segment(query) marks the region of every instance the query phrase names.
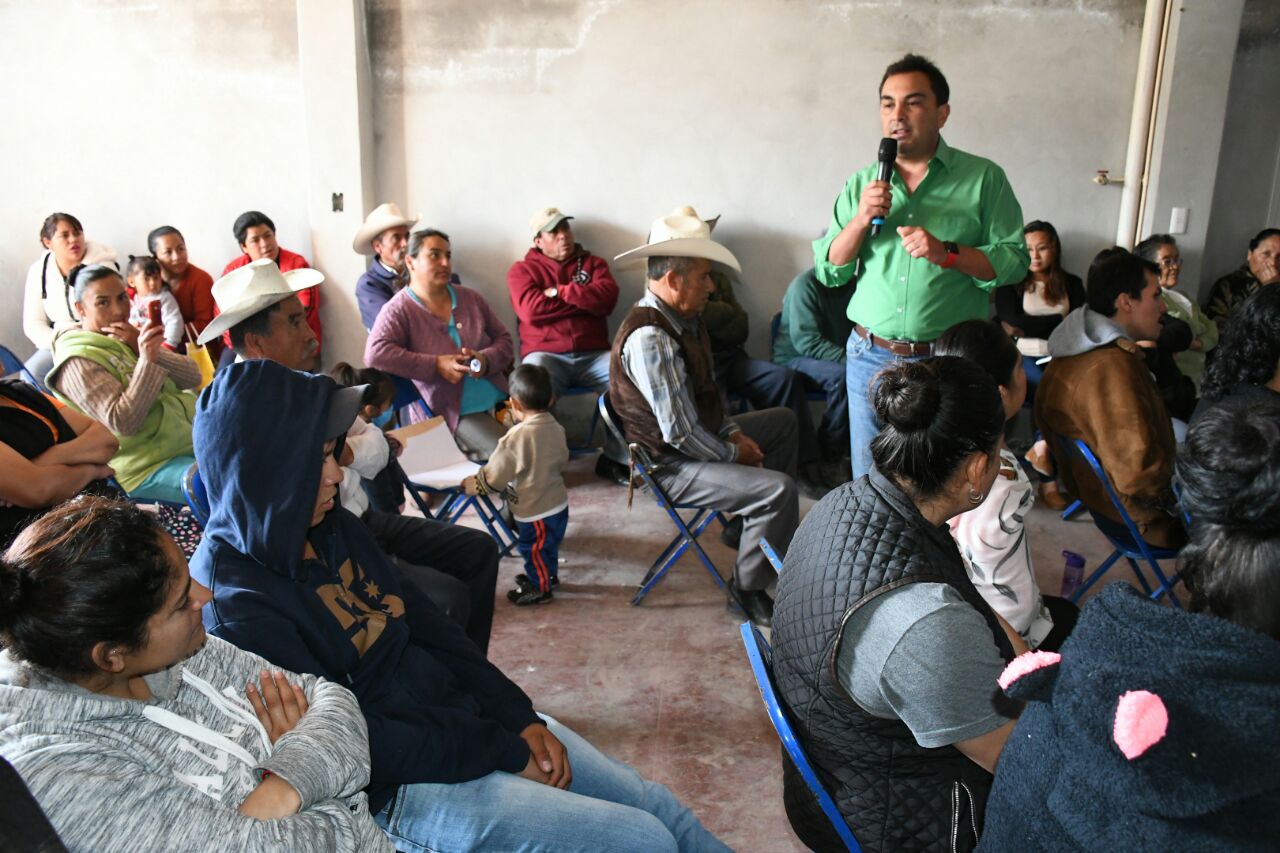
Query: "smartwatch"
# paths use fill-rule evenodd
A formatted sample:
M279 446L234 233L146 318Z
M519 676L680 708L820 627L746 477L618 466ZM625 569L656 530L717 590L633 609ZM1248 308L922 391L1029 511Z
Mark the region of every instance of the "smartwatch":
M941 268L946 269L953 267L958 260L959 256L959 246L953 241L947 241L943 243L946 251L946 257L940 265Z

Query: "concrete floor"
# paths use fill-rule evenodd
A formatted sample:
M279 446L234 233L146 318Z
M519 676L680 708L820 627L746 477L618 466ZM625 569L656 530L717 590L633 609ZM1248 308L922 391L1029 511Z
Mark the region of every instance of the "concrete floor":
M571 515L560 567L561 586L552 604L518 609L504 599L512 577L523 569L518 557L503 560L490 657L533 698L537 709L567 723L606 752L635 766L644 776L665 783L726 843L738 851L804 851L790 830L781 801L779 744L761 703L737 632L741 617L728 613L723 597L694 556L686 555L638 608L628 603L647 567L675 531L648 495L638 490L628 511L626 490L593 476L594 455L573 460L569 473ZM1085 514L1064 522L1057 514L1037 506L1027 520L1038 577L1045 592L1059 591L1065 547L1086 556L1088 572L1110 551ZM704 545L723 573L731 569L735 553L720 543L714 523ZM802 498L802 514L814 503Z

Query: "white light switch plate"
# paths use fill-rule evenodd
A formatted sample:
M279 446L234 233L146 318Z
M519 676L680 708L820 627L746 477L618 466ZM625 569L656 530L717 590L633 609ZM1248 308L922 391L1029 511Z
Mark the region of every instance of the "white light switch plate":
M1189 208L1183 207L1173 207L1171 213L1169 228L1169 234L1186 234L1187 227Z

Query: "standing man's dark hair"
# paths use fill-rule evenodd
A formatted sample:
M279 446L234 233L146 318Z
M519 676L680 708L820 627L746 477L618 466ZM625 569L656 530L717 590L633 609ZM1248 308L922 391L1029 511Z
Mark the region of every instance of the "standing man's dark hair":
M272 220L260 211L252 210L241 214L235 221L233 225L233 233L238 245L243 246L246 240L248 230L253 227L266 226L274 233L276 228Z
M1107 317L1113 317L1116 313L1116 300L1123 293L1135 299L1139 299L1146 285L1145 273L1149 272L1158 276L1159 270L1157 265L1121 248L1115 247L1103 250L1096 255L1089 268L1086 286L1088 308Z
M928 79L938 106L949 104L949 84L940 69L929 59L920 55L909 53L887 67L882 77L878 91L882 91L886 80L893 75L915 72L923 73Z

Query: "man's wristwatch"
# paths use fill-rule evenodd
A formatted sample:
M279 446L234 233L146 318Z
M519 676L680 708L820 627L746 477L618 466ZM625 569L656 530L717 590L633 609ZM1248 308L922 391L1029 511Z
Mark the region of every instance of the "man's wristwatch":
M943 243L946 251L946 257L939 266L944 269L948 269L954 266L959 258L959 249L958 244L952 241L947 241Z

